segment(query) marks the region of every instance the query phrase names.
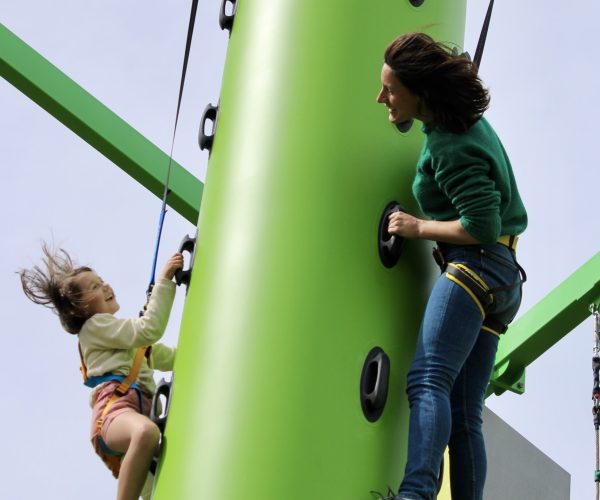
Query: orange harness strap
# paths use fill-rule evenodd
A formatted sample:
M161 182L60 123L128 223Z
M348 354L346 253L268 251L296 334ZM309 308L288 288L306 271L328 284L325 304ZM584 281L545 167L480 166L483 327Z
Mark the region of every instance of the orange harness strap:
M87 368L84 361L83 354L82 352L80 343L78 341L78 351L79 353L81 366L80 367L80 371L83 377L84 383L86 382L88 378L87 373Z
M105 407L97 423L98 435L101 436L102 425L105 417L109 409L116 400L127 393L130 387L135 381L148 347L140 347L137 351L131 368L128 375L126 377L115 390Z

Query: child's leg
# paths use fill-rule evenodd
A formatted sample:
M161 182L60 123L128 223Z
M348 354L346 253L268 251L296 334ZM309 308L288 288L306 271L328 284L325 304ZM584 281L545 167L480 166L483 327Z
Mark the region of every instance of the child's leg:
M151 500L151 496L153 485L154 480L154 476L150 473L148 473L142 490L141 495L142 500Z
M147 417L134 411L127 411L116 416L107 430L105 442L111 449L125 453L122 462L119 476L117 500L138 500L143 487L152 458L157 451L160 435L158 427Z

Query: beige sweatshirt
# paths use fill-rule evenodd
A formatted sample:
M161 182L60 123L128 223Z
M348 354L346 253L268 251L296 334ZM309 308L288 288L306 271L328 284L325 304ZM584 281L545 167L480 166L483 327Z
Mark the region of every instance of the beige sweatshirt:
M120 319L109 313L102 313L94 315L85 322L79 334L79 341L89 377L110 374L128 375L138 347L151 345L151 368L144 357L137 379L138 384L153 393L156 387L153 377L153 369L164 371L172 370L176 349L156 343L163 335L167 325L175 294L175 283L167 279L160 279L155 285L145 313L142 317L130 319ZM99 385L94 391L99 390Z

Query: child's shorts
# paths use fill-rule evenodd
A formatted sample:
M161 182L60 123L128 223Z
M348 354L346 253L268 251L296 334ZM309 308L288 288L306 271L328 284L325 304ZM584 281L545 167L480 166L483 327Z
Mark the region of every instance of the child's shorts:
M106 437L108 429L116 416L128 411L134 411L149 416L151 405L151 395L145 391L141 390L131 389L123 396L114 401L106 413L102 424L101 435L98 437L98 428L97 423L103 412L106 405L110 399L119 383L115 381L106 383L97 391L93 405L92 411L91 430L91 442L96 452L111 471L114 477L118 478L123 453L117 452L110 449L106 444Z

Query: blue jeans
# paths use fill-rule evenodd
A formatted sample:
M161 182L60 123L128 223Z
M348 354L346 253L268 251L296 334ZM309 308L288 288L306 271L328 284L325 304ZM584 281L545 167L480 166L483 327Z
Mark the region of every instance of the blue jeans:
M487 466L482 426L484 395L492 372L499 339L497 335L481 329L483 318L479 308L466 291L442 273L431 292L420 330L414 358L407 379L407 392L411 410L408 444L408 458L403 481L396 499L431 500L436 497L438 476L445 448L449 445L452 498L460 500L482 500ZM520 282L520 276L513 252L501 244L467 246L441 245L447 262L463 263L480 276L491 289ZM506 324L514 318L521 302L521 285L510 289L494 292L494 300L487 314Z

